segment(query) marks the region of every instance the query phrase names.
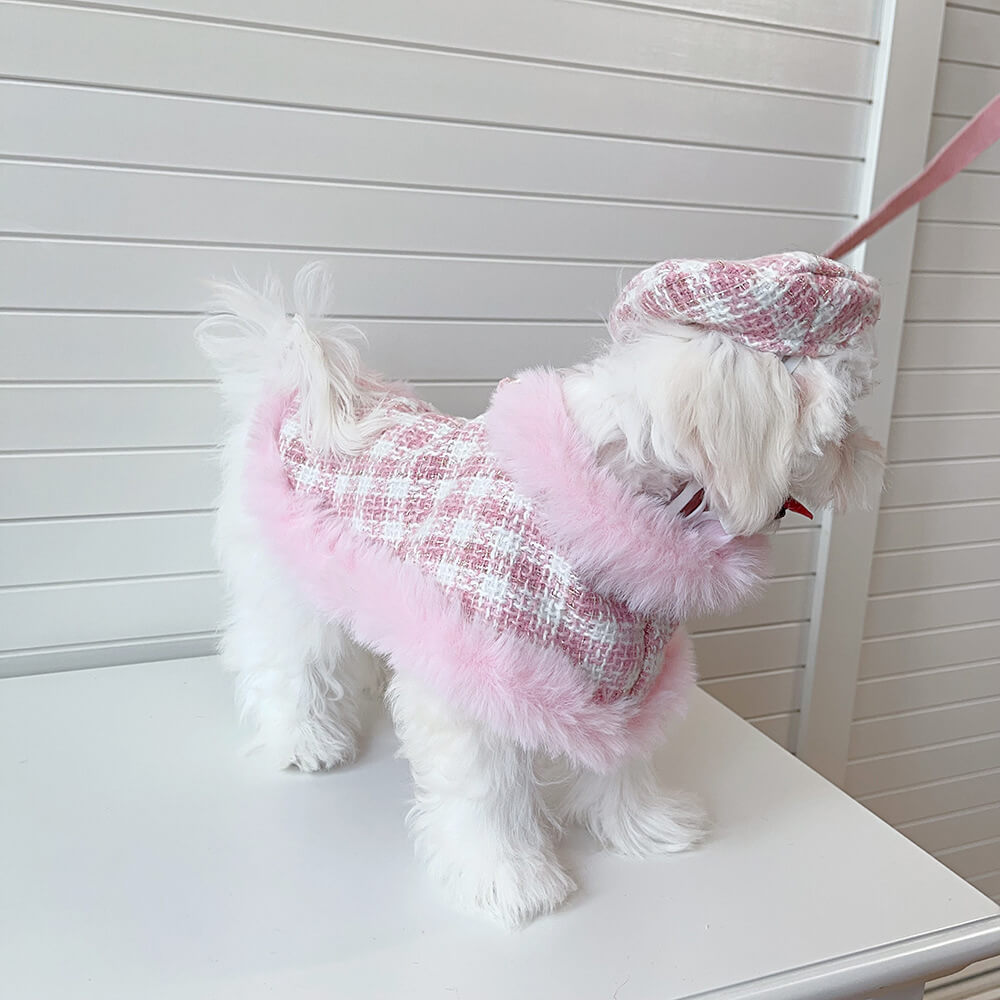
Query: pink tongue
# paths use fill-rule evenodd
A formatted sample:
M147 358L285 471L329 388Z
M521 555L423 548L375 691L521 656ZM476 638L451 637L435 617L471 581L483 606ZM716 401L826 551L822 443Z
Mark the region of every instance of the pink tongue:
M813 514L802 504L790 496L784 503L785 509L794 513L799 514L811 520L813 519Z

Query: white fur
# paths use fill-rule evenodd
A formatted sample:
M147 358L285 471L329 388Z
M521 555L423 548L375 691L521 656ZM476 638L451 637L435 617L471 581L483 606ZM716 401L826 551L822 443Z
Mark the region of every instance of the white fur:
M330 284L321 271L310 267L296 281L295 315L289 315L277 283L270 278L260 296L242 283L218 286L217 312L199 327L200 341L218 366L232 420L224 450L224 485L216 534L231 606L223 646L225 663L236 672L243 711L256 725L258 740L280 765L315 771L354 759L368 695L378 690L380 666L338 623L325 620L268 554L243 503L243 470L252 411L264 393L300 392L308 437L316 448L355 454L381 426L378 381L363 369L350 329L333 327L322 319L329 306ZM636 490L668 496L692 478L705 487L711 506L730 533L751 533L770 525L787 495L798 493L816 505L851 502L863 491L862 465L877 457L877 446L861 435L850 416L855 399L870 388L873 356L865 346L801 364L792 375L774 357L758 354L721 336L663 324L643 331L630 343L612 345L602 357L567 374L563 386L570 413L608 468ZM547 806L535 771L547 764L455 712L408 676L394 674L388 694L403 754L411 763L416 794L410 820L419 856L456 905L514 927L558 907L575 886L556 858L554 837L563 821L581 822L609 849L636 856L685 850L704 836L705 818L693 801L661 792L649 761L631 760L617 772L601 776L570 768Z
M274 393L299 392L304 434L314 448L349 454L361 452L367 439L385 425L377 412L381 391L363 369L354 341L364 337L357 329L345 324L332 325L324 318L334 295L329 273L319 263L303 267L295 279L293 302L295 312L289 316L280 282L269 273L260 294L252 290L238 275L235 283L215 283L210 315L197 327L198 343L220 371L223 396L238 422L245 421L266 385Z
M532 759L524 750L486 731L480 724L463 718L411 678L397 672L390 681L389 698L403 756L410 762L416 797L408 818L419 856L456 906L467 912L482 912L511 928L558 907L576 887L555 858L552 822L535 781Z
M604 847L617 853L639 858L662 853L674 853L691 848L704 838L708 825L704 811L693 797L662 792L650 761L634 758L611 776L579 771L572 773L557 787L557 814L566 819L584 825Z
M790 373L777 356L756 351L722 335L663 322L641 326L633 337L612 345L601 358L568 374L563 387L574 420L595 445L606 466L637 489L669 496L691 479L705 487L711 508L732 535L754 534L767 528L789 495L821 507L833 501L839 509L863 504L882 464L880 447L858 431L851 415L856 400L871 390L874 353L870 343L864 342L820 359L806 358Z

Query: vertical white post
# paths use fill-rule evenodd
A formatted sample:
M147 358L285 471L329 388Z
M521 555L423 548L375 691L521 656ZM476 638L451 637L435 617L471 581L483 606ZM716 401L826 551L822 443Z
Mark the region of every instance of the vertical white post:
M870 568L878 519L878 509L845 515L826 515L823 524L806 667L797 750L803 761L840 786L844 780L867 601ZM867 172L858 210L861 219L922 168L925 160L946 0L884 0L878 68L866 162ZM880 360L878 374L880 385L859 410L859 417L877 439L885 443L889 429L917 217L914 209L874 237L848 260L882 281L882 317L876 332Z

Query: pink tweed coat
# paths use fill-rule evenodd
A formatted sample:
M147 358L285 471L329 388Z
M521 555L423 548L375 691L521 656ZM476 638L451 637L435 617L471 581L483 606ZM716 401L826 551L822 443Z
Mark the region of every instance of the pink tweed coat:
M713 519L684 519L653 497L634 495L597 465L592 450L566 413L558 374L535 370L499 387L486 415L473 421L451 417L403 394L388 397L391 423L363 454L345 458L316 452L302 439L294 399L274 399L258 414L247 484L249 503L274 551L319 608L348 626L359 640L388 656L397 670L413 672L462 711L522 743L603 771L657 739L665 713L682 708L694 668L680 621L691 614L723 610L745 599L762 577L763 538L730 538Z

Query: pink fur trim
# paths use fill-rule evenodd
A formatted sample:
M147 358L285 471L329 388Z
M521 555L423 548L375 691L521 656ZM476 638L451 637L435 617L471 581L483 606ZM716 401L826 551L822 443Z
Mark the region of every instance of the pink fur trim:
M681 621L695 614L729 610L748 599L762 582L768 540L763 536L731 538L715 520L691 527L664 510L654 497L632 494L625 485L597 464L593 449L567 413L559 377L552 371L530 370L498 388L485 418L491 448L520 490L535 501L541 518L552 538L566 550L575 568L597 589L624 599L637 613L669 612Z
M625 700L603 705L593 700L593 688L583 673L558 651L538 648L514 636L503 635L472 621L417 569L398 560L387 548L354 535L341 523L327 515L315 500L295 493L288 483L278 446L278 431L286 403L279 399L262 408L251 436L247 489L247 504L281 561L321 612L345 624L359 640L389 657L395 669L411 672L475 719L531 748L541 747L556 755L563 753L597 772L609 770L631 753L647 750L659 739L665 714L683 709L693 676L693 659L687 637L680 628L666 647L662 672L641 703Z

